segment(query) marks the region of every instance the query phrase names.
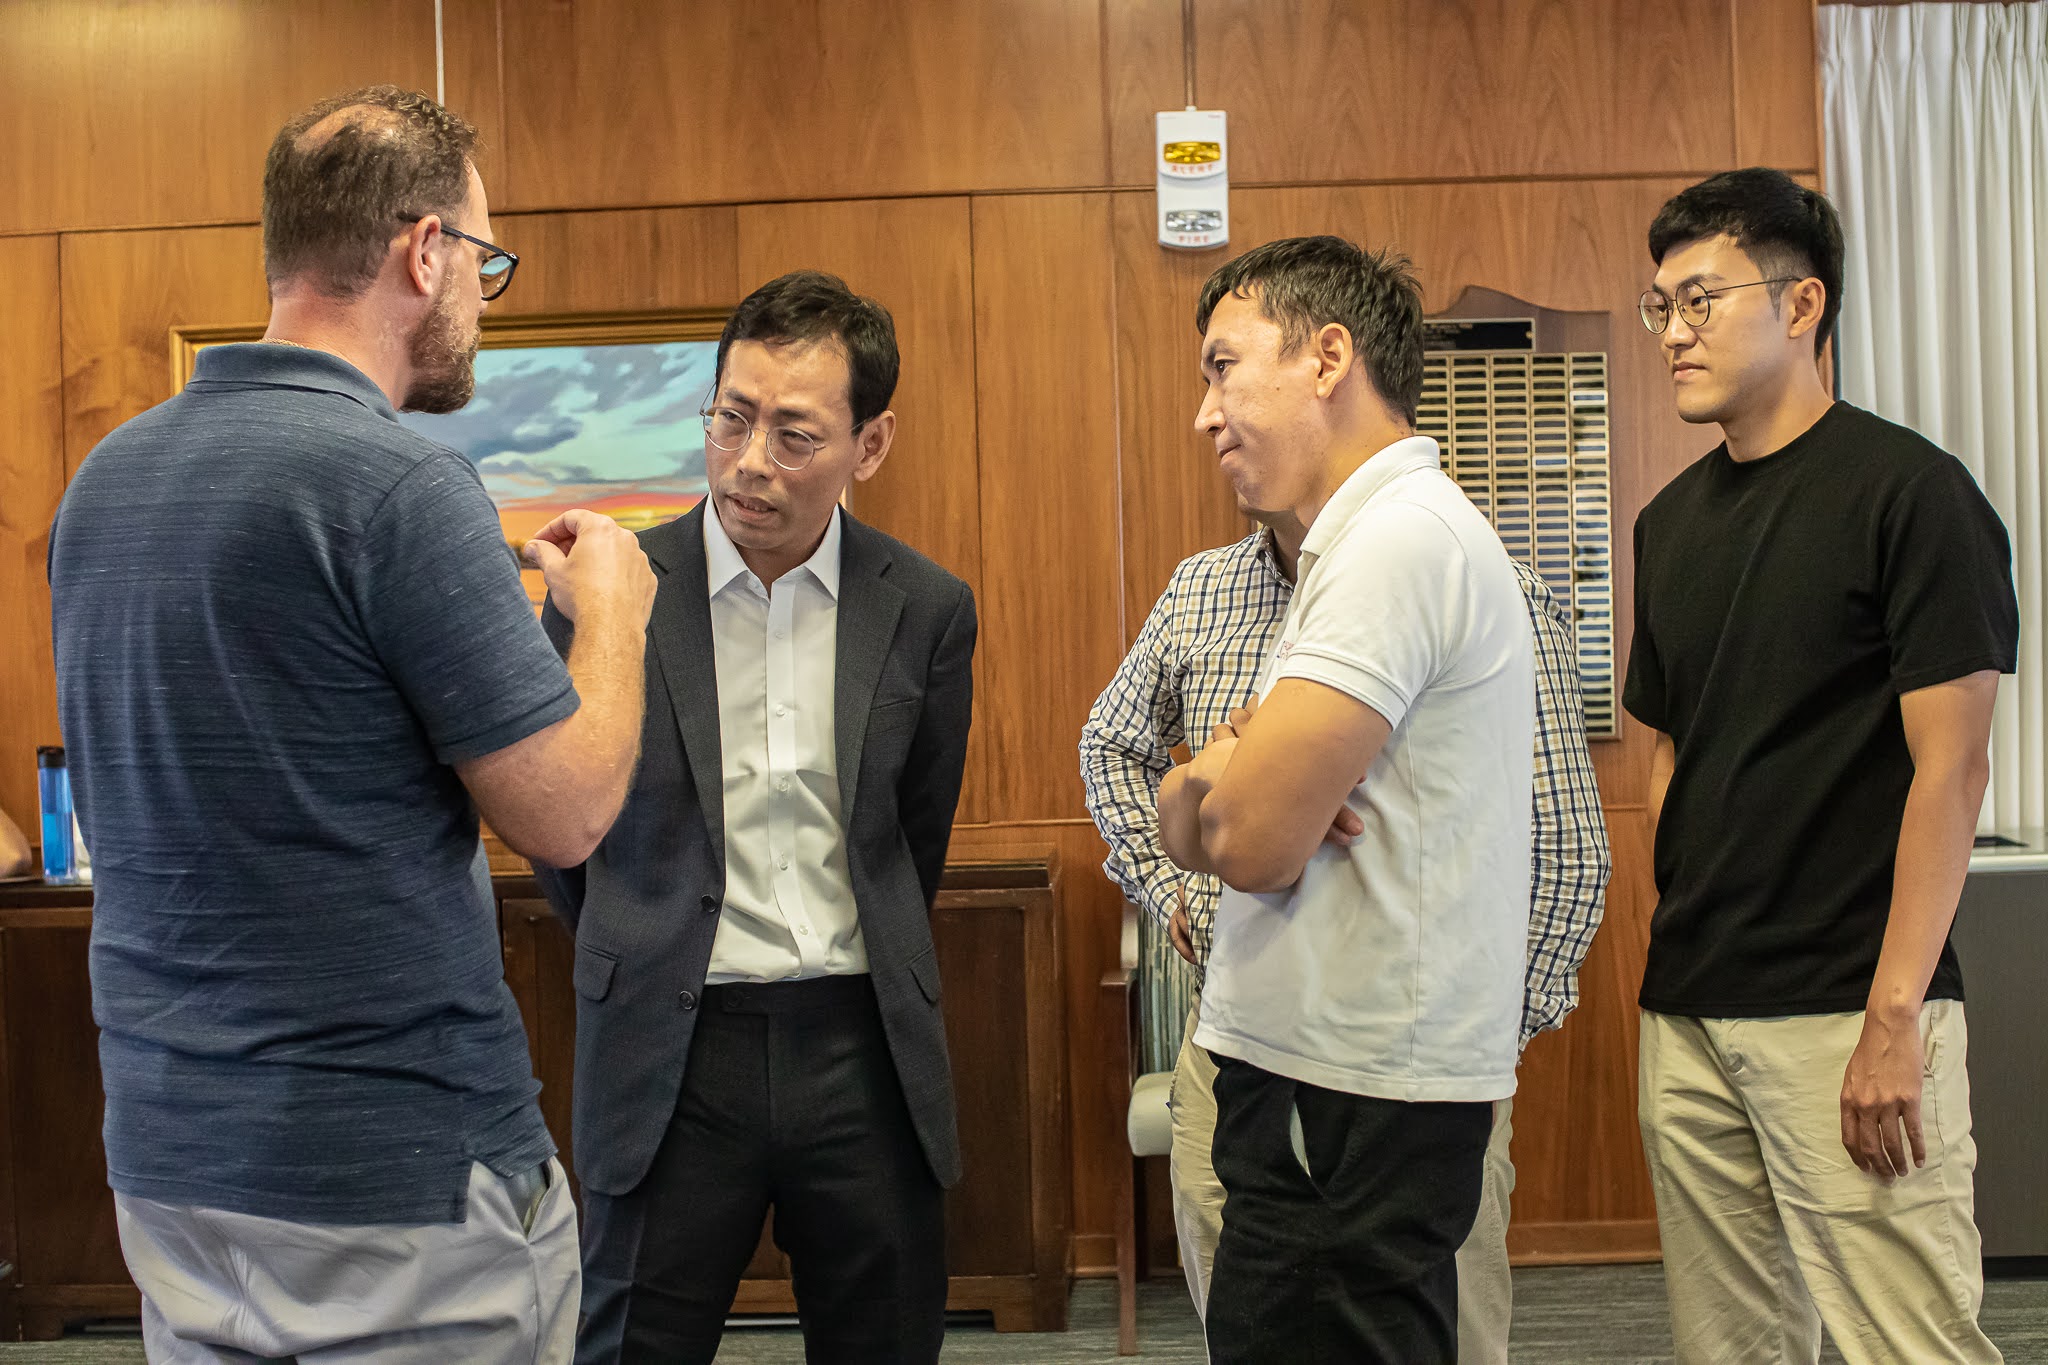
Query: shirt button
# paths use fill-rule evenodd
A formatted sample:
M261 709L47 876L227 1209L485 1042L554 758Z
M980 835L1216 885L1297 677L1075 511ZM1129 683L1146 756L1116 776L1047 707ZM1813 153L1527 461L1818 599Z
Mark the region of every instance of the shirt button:
M684 990L679 993L679 1006L686 1011L694 1010L698 1003L696 995L692 991Z
M774 633L774 638L780 640L785 638L785 632L778 628Z
M786 792L790 789L791 783L789 777L783 777L778 780L777 785L777 790Z
M786 705L778 704L775 708L775 715L779 717L786 715L787 709Z
M790 860L788 855L781 855L778 860L778 867L785 870L790 866Z
M810 934L810 929L806 926L799 926L798 933L802 936L808 937Z
M715 913L719 907L719 902L713 895L705 894L700 899L700 909L706 913Z

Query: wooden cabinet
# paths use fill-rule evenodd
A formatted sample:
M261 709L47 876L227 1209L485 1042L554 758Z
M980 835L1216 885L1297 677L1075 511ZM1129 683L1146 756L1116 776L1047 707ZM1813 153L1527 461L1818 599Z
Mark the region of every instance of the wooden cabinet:
M1070 1192L1060 959L1053 864L1040 859L950 865L933 915L959 1107L965 1177L948 1202L949 1308L992 1312L998 1330L1064 1330L1067 1317ZM14 1267L0 1287L0 1338L57 1336L69 1322L140 1313L120 1252L100 1133L103 1105L87 965L92 906L88 889L0 886L0 1203L0 1257ZM499 877L496 886L506 976L524 1017L546 1120L569 1162L574 1016L571 939L527 877ZM734 1305L737 1312L791 1312L787 1264L765 1238Z

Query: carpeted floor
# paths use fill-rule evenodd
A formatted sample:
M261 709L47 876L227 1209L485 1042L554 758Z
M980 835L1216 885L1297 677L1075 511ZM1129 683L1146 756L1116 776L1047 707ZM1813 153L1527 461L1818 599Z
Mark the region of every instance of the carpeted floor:
M1658 1365L1672 1360L1672 1341L1664 1301L1660 1266L1531 1268L1517 1272L1512 1356L1517 1365ZM1057 1335L996 1334L983 1322L962 1321L948 1332L945 1365L1108 1365L1116 1360L1114 1286L1106 1281L1082 1281L1075 1286L1070 1331ZM1982 1322L2011 1365L2048 1365L2048 1278L1994 1278L1987 1285ZM1172 1282L1152 1282L1140 1290L1140 1361L1198 1365L1205 1360L1198 1323L1181 1286ZM94 1333L52 1342L0 1344L0 1362L33 1362L37 1365L139 1365L145 1358L136 1336ZM730 1329L718 1359L721 1365L801 1365L801 1341L792 1325L764 1325ZM1823 1360L1841 1360L1831 1349Z

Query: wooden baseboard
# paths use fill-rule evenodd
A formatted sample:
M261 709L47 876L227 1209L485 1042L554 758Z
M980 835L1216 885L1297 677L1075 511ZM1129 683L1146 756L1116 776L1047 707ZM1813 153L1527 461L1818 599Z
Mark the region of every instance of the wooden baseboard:
M1632 1220L1533 1223L1517 1222L1510 1225L1507 1238L1511 1265L1523 1266L1657 1262L1661 1257L1656 1221Z
M1510 1263L1519 1266L1638 1263L1659 1261L1661 1254L1655 1219L1534 1223L1520 1222L1511 1225L1508 1236ZM1077 1278L1114 1278L1116 1274L1116 1239L1112 1233L1077 1233L1072 1238L1073 1275Z
M26 1340L51 1340L63 1335L67 1327L99 1319L134 1319L140 1316L140 1294L132 1285L40 1285L19 1287L14 1296L22 1335Z
M1067 1299L1063 1284L1055 1294L1041 1294L1038 1278L1028 1274L998 1276L951 1276L947 1301L948 1310L990 1312L997 1332L1059 1332L1067 1328ZM735 1314L794 1314L796 1305L790 1281L783 1279L743 1279L740 1284L732 1310Z

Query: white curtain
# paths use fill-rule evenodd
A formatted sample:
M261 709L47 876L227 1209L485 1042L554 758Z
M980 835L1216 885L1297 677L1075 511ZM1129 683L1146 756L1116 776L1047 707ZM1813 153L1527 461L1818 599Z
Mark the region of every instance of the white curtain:
M2048 681L2048 622L2044 622L2044 414L2048 375L2048 2L2016 4L1932 3L1893 7L1821 5L1819 18L1829 193L1841 212L1848 242L1838 346L1841 397L1919 431L1960 458L1972 471L2011 533L2022 630L2018 676L2003 680L1994 723L1991 784L1979 829L2041 828L2048 775L2044 681Z

